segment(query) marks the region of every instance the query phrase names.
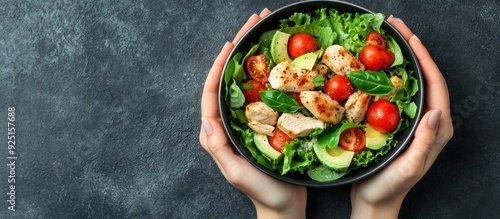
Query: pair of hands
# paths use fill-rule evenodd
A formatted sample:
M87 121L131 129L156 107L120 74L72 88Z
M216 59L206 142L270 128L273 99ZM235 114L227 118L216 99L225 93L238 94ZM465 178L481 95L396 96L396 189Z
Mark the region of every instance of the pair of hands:
M413 140L408 149L382 170L375 174L361 181L354 183L351 190L352 218L371 218L375 217L396 218L404 198L411 188L423 177L453 134L453 128L450 114L449 97L446 82L427 50L420 41L401 20L390 16L387 20L403 35L410 45L418 59L425 79L425 101L424 110L425 114L418 126ZM206 80L201 103L202 117L202 127L200 131L200 142L202 146L212 157L227 180L250 198L256 208L258 218L305 218L305 212L307 197L307 192L306 188L285 183L272 178L255 168L236 152L233 149L223 128L220 118L218 107L218 87L224 64L235 44L245 32L262 18L269 14L270 10L264 9L259 15L255 14L247 21L232 41L225 44L221 52L215 60Z

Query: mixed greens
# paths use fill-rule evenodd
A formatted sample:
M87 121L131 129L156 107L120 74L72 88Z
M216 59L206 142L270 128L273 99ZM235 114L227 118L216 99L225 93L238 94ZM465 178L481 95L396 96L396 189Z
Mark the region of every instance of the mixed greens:
M415 117L417 110L417 105L411 100L418 90L417 80L407 66L408 62L403 55L399 46L393 37L385 34L385 30L381 27L385 16L379 13L374 14L342 13L334 9L322 8L313 13L295 13L287 19L281 20L277 28L262 34L257 44L251 45L251 49L244 54L236 53L228 63L223 78L225 86L225 100L231 114L230 126L238 132L245 146L258 163L283 175L294 173L308 174L311 178L317 181L331 181L341 177L353 169L365 167L380 158L397 145L397 140L393 138L395 134L409 126L409 121ZM352 72L347 75L349 79L355 87L371 95L387 94L393 88L389 77L396 75L402 79L404 83L403 89L398 90L390 101L397 105L401 118L396 129L389 133L386 144L378 150L366 148L355 153L349 168L345 170L335 170L327 167L320 162L313 148L317 144L320 148L338 147L340 134L345 130L354 127L365 128L365 123L352 123L345 120L335 125L328 123L324 129L317 129L305 137L299 137L285 144L281 158L276 160L267 158L256 146L254 140L255 131L248 127L248 120L245 115L245 107L247 103L243 91L248 85L244 83L249 77L245 70L244 64L247 58L257 53L263 54L269 62L270 69L279 63L274 63L270 50L272 39L277 30L292 35L298 33L308 33L314 37L321 51L334 44L341 45L357 57L362 49L367 43L365 39L372 32L383 34L387 41L387 49L394 54L394 61L389 69L376 71L367 74L363 72ZM281 113L290 112L300 112L305 115L313 117L304 107L300 106L294 98L284 92L276 90L267 90L260 93L262 99L268 106ZM324 77L318 77L313 83L320 88L325 85Z

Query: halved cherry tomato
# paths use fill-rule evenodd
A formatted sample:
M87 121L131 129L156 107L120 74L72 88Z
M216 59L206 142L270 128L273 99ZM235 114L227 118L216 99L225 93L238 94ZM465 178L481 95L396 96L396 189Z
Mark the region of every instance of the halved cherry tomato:
M383 50L381 50L382 55L384 58L384 63L381 68L384 69L388 69L394 63L395 57L393 53L385 49Z
M325 89L326 93L330 95L331 98L337 101L343 101L347 99L352 92L353 88L352 84L346 76L340 75L335 75L329 79L325 85Z
M367 122L376 130L380 132L387 133L393 131L398 125L400 118L399 111L396 105L386 100L378 100L370 105L367 110L366 117Z
M376 32L372 32L367 36L366 41L370 44L368 45L373 45L379 48L380 49L386 49L387 47L386 39L380 34Z
M383 65L385 60L383 55L381 51L378 47L372 45L371 45L364 46L359 55L359 58L365 67L365 69L375 71L379 70Z
M258 82L262 82L263 83L268 82L268 78L270 70L269 69L269 61L265 58L264 54L260 54L258 55L254 55L249 57L246 61L246 68L247 72L252 78Z
M267 90L267 88L264 83L260 83L253 79L250 79L241 85L242 91L244 96L247 103L258 102L256 101L261 101L260 93L259 92L263 90Z
M288 94L292 96L297 102L300 106L304 106L303 105L300 99L300 92L289 92Z
M364 133L358 128L350 128L343 131L340 136L339 142L341 147L345 150L353 151L356 152L362 150L366 145L366 138Z
M292 141L293 139L291 138L285 133L279 129L276 129L273 134L273 136L270 136L269 139L270 145L276 150L280 152L282 152L286 143Z
M294 35L289 39L288 46L288 53L293 59L307 53L317 51L318 49L317 43L314 37L306 33L299 33Z

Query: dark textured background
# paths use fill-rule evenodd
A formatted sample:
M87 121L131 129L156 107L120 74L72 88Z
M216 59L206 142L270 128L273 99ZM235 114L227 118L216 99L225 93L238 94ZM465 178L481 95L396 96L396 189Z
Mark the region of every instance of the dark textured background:
M18 158L16 169L16 212L7 211L7 201L0 202L0 218L251 218L255 215L253 207L247 197L227 183L212 160L199 145L200 111L199 102L206 73L225 42L230 40L252 13L258 13L264 8L275 9L295 1L195 1L156 1L138 0L116 1L30 1L0 0L0 122L0 164L0 200L7 200L7 107L16 106L16 150ZM498 26L500 5L498 0L474 0L351 1L377 12L399 17L409 25L429 49L448 82L456 133L426 176L408 195L401 210L401 218L492 218L500 215L500 151L498 129L500 98L499 56L500 32ZM350 213L349 190L348 186L309 190L308 218L348 218Z

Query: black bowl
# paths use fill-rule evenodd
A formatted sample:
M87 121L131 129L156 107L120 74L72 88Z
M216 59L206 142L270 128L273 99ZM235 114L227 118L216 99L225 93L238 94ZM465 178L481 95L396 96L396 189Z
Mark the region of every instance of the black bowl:
M418 109L415 118L411 120L408 128L399 132L395 137L398 141L396 147L392 149L379 160L370 164L366 167L356 169L351 171L341 178L331 182L320 182L310 179L308 175L297 174L282 175L267 168L257 163L241 141L238 133L230 127L230 114L229 109L224 99L226 95L225 89L224 76L221 77L219 91L219 108L223 124L231 142L239 152L244 157L252 164L261 171L277 179L293 184L310 187L326 187L342 185L354 182L364 178L380 170L395 158L399 154L403 151L413 138L414 132L422 114L423 98L423 80L421 70L419 66L418 61L410 47L401 34L391 25L385 20L381 27L386 31L386 34L391 35L400 46L404 56L409 62L409 69L414 71L413 76L418 80L419 86L419 90L414 97L414 101L417 105ZM238 52L244 54L249 50L251 45L257 43L261 34L267 31L277 29L281 19L287 19L295 12L309 13L313 14L317 9L324 8L333 8L337 10L341 13L374 13L364 8L347 2L331 1L309 1L305 2L300 2L285 6L273 12L259 22L249 30L246 33L236 45L230 55L229 61ZM224 68L226 70L227 62Z

